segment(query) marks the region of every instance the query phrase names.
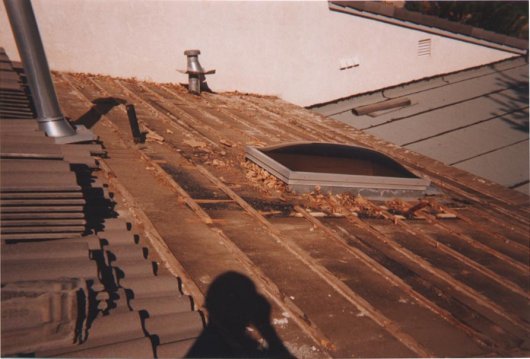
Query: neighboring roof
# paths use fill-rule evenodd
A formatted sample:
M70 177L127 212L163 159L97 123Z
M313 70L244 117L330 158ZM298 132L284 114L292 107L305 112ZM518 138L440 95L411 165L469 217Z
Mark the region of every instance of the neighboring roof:
M464 24L459 23L434 16L424 14L408 10L402 7L395 7L391 2L379 1L329 1L330 9L360 16L367 16L380 21L390 22L396 25L410 27L413 25L419 30L429 32L433 32L442 36L452 36L452 34L463 35L457 38L464 41L480 40L482 45L489 46L493 44L499 45L499 48L508 51L517 49L516 53L524 53L528 48L528 40L522 39L500 34Z
M260 346L259 333L269 344L269 356L279 352L285 355L284 347L298 357L415 357L527 356L530 325L528 306L528 237L530 206L527 196L370 135L345 124L272 97L233 93L202 93L200 97L175 84L159 84L84 74L57 73L54 77L59 99L66 114L79 123L90 123L103 142L109 158L103 159L113 179L128 191L128 208L142 211L143 222L157 231L169 264L180 265L206 296L205 304L214 323L236 324L230 333L244 345L241 356L247 357ZM302 196L285 190L285 186L263 170L244 159L245 146L265 147L295 141L329 142L363 146L380 151L422 176L427 176L443 193L417 201L405 202L397 200L377 202L346 195L330 195L316 191ZM147 141L137 145L131 135L127 112L119 105L113 108L100 106L102 97L133 103ZM220 285L216 278L225 278L227 272L240 279ZM219 357L212 348L207 357ZM213 297L210 288L222 289Z
M493 64L384 89L368 94L356 96L313 108L316 111L405 148L425 155L503 185L528 194L529 167L528 90L528 64L522 56ZM371 104L381 104L395 102L396 106L370 113L359 113L358 108ZM405 99L411 104L406 105Z

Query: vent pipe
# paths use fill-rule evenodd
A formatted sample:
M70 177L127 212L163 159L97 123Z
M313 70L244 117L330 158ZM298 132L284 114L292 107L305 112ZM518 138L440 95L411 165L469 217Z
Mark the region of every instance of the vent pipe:
M205 71L200 64L197 56L201 53L200 50L192 49L194 50L186 50L183 54L187 56L187 70L176 70L184 74L188 74L189 81L188 86L188 90L192 93L200 95L202 82L205 80L205 75L210 74L214 74L216 70L211 70Z
M75 130L65 118L62 113L57 99L44 49L30 0L4 0L5 6L13 32L17 46L24 68L38 118L39 128L45 132L49 137L58 137L71 136L76 134Z

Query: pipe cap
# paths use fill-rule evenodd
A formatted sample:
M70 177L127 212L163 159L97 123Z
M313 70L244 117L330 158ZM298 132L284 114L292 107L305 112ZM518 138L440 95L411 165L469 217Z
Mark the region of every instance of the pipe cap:
M192 49L190 50L186 50L184 51L184 55L189 56L196 56L200 54L201 53L200 50L196 49Z

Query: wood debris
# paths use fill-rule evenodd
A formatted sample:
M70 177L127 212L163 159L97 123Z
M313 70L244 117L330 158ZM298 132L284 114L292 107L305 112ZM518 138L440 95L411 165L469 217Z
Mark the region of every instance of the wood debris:
M193 148L202 148L206 147L206 143L199 141L198 141L194 139L187 139L182 142L192 147Z
M287 187L284 182L283 182L268 172L257 165L249 161L242 161L242 166L245 170L245 175L247 179L248 179L262 189L275 190L282 192L288 191Z
M338 194L324 194L320 192L320 188L317 187L313 192L301 196L307 203L306 207L316 209L312 212L321 212L330 217L338 217L353 216L367 218L384 218L381 210L377 209L367 200L362 197L347 192Z
M165 141L165 139L161 136L154 132L150 131L148 131L148 132L146 135L146 141L153 142L157 142L161 143Z
M233 147L233 143L232 143L229 141L225 139L220 139L219 142L223 145L229 147Z
M457 215L453 213L449 213L445 212L444 213L440 213L436 214L436 218L441 219L456 219L457 217Z
M223 161L215 159L213 159L212 164L213 166L218 167L226 167L226 163Z
M312 216L317 218L320 217L324 217L329 216L326 213L322 212L317 212L309 211L308 213Z
M280 215L284 213L281 211L276 210L273 210L269 211L258 211L260 214L267 217L267 216Z
M390 201L387 201L385 206L379 206L393 215L393 219L396 224L397 220L410 219L426 219L416 213L423 209L431 206L431 202L426 200L421 200L414 204L408 203L403 201L399 199L395 199Z

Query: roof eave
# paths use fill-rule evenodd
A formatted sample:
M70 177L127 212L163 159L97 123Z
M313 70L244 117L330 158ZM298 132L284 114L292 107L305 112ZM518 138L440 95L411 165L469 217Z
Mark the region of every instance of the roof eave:
M458 24L454 24L448 20L438 19L435 23L447 23L456 28L460 25L466 28L466 34L459 33L443 29L438 27L434 27L415 22L409 21L396 17L393 11L391 15L388 11L385 14L367 11L363 4L366 2L352 2L330 1L329 6L330 10L349 14L363 17L391 24L450 38L491 48L516 54L523 55L528 52L528 41L511 37L506 35L502 35L474 27ZM434 18L436 17L418 14L417 18ZM413 12L402 10L408 13Z

